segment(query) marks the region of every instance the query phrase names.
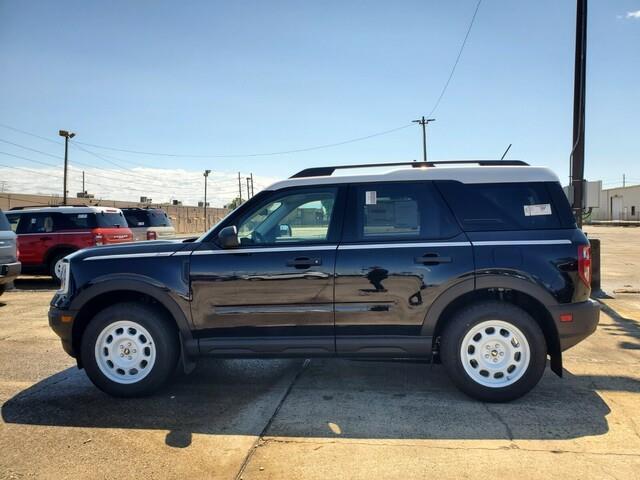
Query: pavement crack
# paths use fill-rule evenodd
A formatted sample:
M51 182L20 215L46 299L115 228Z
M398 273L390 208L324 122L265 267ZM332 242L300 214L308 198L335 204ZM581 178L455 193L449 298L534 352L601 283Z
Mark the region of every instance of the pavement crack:
M489 405L483 402L482 404L490 415L503 425L510 441L514 440L513 432L508 424L497 411L492 410L489 406Z
M236 480L241 480L244 472L257 448L264 442L264 437L268 431L294 386L298 380L302 375L310 362L310 359L305 359L297 373L295 375L272 414L248 452L236 475Z

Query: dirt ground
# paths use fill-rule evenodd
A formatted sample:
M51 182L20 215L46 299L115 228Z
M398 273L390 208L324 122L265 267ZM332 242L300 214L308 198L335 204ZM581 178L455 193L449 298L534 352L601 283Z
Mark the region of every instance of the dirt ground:
M547 371L540 384L526 397L506 405L485 404L465 397L448 381L441 366L417 362L381 362L328 359L298 360L203 360L190 376L181 375L161 392L147 399L119 400L97 391L61 348L58 339L48 327L46 314L53 286L45 280L32 278L18 282L17 288L0 297L0 478L216 478L271 479L476 478L486 475L520 479L553 477L566 479L637 478L640 462L640 294L613 292L640 288L640 228L590 227L588 235L602 239L604 308L599 328L593 336L565 354L565 373L562 379Z

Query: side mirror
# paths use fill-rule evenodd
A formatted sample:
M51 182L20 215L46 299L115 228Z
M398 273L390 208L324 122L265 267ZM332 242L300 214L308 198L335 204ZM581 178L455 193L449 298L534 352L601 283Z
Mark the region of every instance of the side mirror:
M229 226L224 228L219 232L218 236L218 240L220 245L223 249L232 248L239 246L240 244L237 233L237 229L236 226Z
M277 227L279 228L278 237L291 237L292 235L292 230L290 225L286 224L281 224Z

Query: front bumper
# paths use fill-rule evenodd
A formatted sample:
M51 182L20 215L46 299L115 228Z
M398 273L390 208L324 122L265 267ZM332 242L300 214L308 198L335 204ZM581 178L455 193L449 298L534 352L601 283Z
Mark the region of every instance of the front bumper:
M0 264L0 284L5 284L13 281L21 272L21 262L14 262L12 263L4 264Z
M69 310L62 310L55 307L50 307L48 314L49 324L53 331L60 337L63 348L67 354L75 358L78 353L74 351L72 339L73 327L73 323L77 312Z
M590 299L584 302L557 305L549 309L552 315L558 330L561 351L564 351L574 346L595 332L599 321L600 305L595 301ZM572 321L561 321L561 316L572 315Z

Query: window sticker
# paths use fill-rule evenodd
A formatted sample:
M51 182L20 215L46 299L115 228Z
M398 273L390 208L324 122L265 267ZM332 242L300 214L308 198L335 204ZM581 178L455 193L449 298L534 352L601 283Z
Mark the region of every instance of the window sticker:
M77 218L79 219L83 219L87 218L87 214L78 214Z
M368 205L376 205L377 203L377 192L375 191L366 191L365 194L365 204Z
M550 204L536 204L532 205L524 205L524 216L535 216L548 215L552 215L551 206Z

